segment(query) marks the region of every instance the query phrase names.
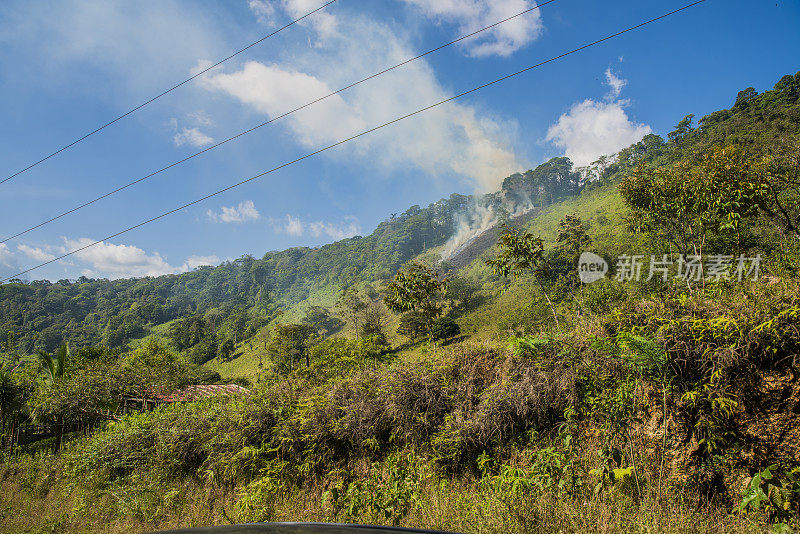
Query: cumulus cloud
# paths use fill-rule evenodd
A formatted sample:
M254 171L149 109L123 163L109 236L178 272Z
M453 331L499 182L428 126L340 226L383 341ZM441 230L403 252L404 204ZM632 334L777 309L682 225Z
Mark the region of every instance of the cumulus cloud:
M321 221L305 222L298 217L287 214L283 219L271 219L270 222L277 233L284 233L296 237L300 237L307 234L317 238L326 236L335 240L340 240L358 235L361 231L360 225L357 218L353 216L346 216L341 223L336 223Z
M219 213L209 209L207 215L212 221L226 223L241 223L258 220L261 216L254 204L253 200L247 200L240 203L236 206L222 207Z
M89 264L93 272L106 273L113 278L158 276L177 272L181 269L169 265L158 253L148 254L140 248L130 245L118 245L103 242L73 254L79 261ZM94 242L94 240L84 237L85 238L73 239L64 238L64 251L71 251L81 248Z
M210 145L214 142L213 138L203 133L197 128L188 128L184 127L182 130L174 135L173 140L174 144L179 147L181 146L188 145L199 148Z
M442 21L457 24L460 35L468 34L534 7L537 3L526 0L506 0L502 1L492 0L402 0L416 7L427 16L437 18ZM539 37L543 28L540 11L535 10L497 26L463 42L462 46L470 55L478 57L497 55L508 56L527 45Z
M330 93L370 72L377 71L414 56L415 52L395 30L372 19L358 16L336 19L341 33L329 39L324 51L313 50L292 56L292 64L249 62L237 71L211 73L198 83L203 87L229 95L257 112L272 118ZM392 168L416 167L432 175L457 174L467 179L478 191L495 191L504 177L526 166L510 147L509 133L516 130L516 124L477 114L471 106L450 102L358 139L340 148L364 160ZM295 113L281 121L302 145L314 149L340 141L355 134L451 96L439 83L430 65L420 60Z
M347 216L342 223L338 225L331 223L319 221L313 222L308 225L311 233L315 237L320 237L324 235L332 238L335 240L340 240L360 234L361 229L357 219L352 216Z
M41 248L35 247L31 247L25 244L21 244L16 248L28 257L32 259L40 262L44 262L53 260L56 256L46 251Z
M627 82L615 76L609 69L606 73L607 83L611 88L605 102L588 99L573 105L568 112L561 115L556 123L548 129L546 140L564 150L565 155L571 159L576 166L585 166L603 155L610 155L629 145L639 141L645 136L653 132L650 126L632 121L624 110L629 101L616 99Z
M183 273L203 265L217 265L222 260L214 255L193 255L189 257L180 265L170 265L158 252L148 253L142 249L132 245L116 244L102 242L76 253L72 256L80 263L88 264L88 268L82 269L82 274L93 277L104 276L112 279L121 278L156 276ZM92 238L85 237L77 239L71 239L63 237L63 246L56 248L62 253L70 252L95 242Z

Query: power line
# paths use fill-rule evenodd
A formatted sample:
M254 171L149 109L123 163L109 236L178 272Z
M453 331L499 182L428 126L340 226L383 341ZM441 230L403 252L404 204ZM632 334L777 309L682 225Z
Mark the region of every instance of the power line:
M707 0L698 0L689 4L660 16L648 20L587 44L510 74L501 77L415 111L361 132L357 134L251 177L141 222L48 261L42 263L0 281L5 282L39 268L77 253L177 212L267 175L334 148L353 140L444 104L501 82L583 50L670 16L702 3Z
M419 59L457 43L542 7L558 0L549 0L502 20L406 60L348 85L317 99L300 106L237 134L137 179L42 222L1 240L0 244L7 242L73 213L111 196L185 162L198 156L215 149L231 141L248 134L260 128L322 101Z
M237 51L214 64L173 86L130 110L66 145L11 175L1 180L0 185L44 162L56 155L72 147L131 114L209 71L236 56L303 20L317 12L322 10L338 0L331 0L320 7L281 27L269 34Z

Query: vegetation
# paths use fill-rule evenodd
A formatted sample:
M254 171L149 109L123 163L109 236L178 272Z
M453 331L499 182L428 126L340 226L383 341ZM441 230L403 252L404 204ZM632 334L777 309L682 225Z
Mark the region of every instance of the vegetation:
M789 532L800 528L800 358L800 258L797 143L800 138L800 74L782 78L771 92L740 91L733 107L700 119L687 115L665 139L653 135L582 170L562 157L506 179L500 192L478 197L454 196L423 209L416 207L381 224L374 234L315 249L295 249L175 276L135 280L0 285L3 362L0 366L0 532L112 532L268 520L361 522L473 532L696 532ZM482 209L492 209L500 230L497 245L457 272L435 257L459 221ZM223 369L248 391L122 412L123 399L159 399L190 385L225 382L214 369ZM586 285L575 275L581 252L593 252L612 266L607 277ZM514 227L511 215L535 207L535 217ZM18 440L29 425L43 431L45 440ZM637 272L633 259L651 260Z

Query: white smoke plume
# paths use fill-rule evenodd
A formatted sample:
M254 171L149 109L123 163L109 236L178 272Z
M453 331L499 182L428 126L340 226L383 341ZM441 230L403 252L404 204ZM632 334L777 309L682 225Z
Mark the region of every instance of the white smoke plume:
M534 204L529 198L515 199L508 199L500 193L471 197L472 201L470 206L456 216L455 230L451 238L445 243L440 254L443 261L447 261L465 248L476 238L510 218L521 216L534 208Z

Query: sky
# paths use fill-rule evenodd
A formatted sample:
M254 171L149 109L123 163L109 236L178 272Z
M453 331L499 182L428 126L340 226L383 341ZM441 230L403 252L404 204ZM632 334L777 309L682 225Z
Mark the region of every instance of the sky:
M709 0L681 13L545 65L353 140L29 273L22 279L105 278L156 276L296 246L317 246L347 237L370 234L379 222L416 204L423 206L454 193L469 194L496 191L504 177L564 154L580 166L625 147L652 132L665 137L686 114L701 116L732 105L740 89L769 90L784 75L800 71L800 0L759 1ZM320 12L284 30L83 141L0 185L0 240L293 109L442 44L536 6L532 0L338 0ZM58 0L3 0L0 10L0 177L4 178L321 5L324 0ZM558 0L262 127L95 204L0 245L0 278L5 278L213 192L430 105L680 7L690 2Z

